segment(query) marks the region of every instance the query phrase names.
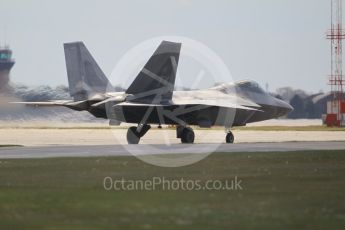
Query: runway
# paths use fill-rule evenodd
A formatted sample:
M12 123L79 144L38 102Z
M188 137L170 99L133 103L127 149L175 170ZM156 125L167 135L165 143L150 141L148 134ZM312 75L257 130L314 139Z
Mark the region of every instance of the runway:
M204 153L208 151L213 152L225 152L227 153L248 152L252 153L257 152L274 152L297 151L320 150L344 150L345 154L345 142L283 142L281 143L250 143L228 144L196 144L192 145L174 144L169 146L165 145L102 145L88 146L84 145L66 146L53 146L31 147L12 147L0 148L0 159L18 159L41 158L77 157L89 157L112 156L148 155L167 154L185 154L189 153L193 154Z

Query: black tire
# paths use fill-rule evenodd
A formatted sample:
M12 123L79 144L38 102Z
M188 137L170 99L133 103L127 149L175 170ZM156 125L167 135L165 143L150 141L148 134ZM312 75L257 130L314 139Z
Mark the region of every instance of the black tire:
M228 132L230 133L227 133L226 138L226 143L232 144L233 142L234 144L234 136L232 132Z
M140 140L139 134L138 134L136 130L137 130L137 127L130 127L127 132L127 140L128 144L138 144Z
M194 131L190 128L184 128L182 132L181 138L181 142L187 144L193 144L194 142L195 136Z

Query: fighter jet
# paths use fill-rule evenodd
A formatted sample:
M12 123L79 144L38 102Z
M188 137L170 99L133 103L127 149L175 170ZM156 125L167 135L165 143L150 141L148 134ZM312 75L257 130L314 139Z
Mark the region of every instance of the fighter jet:
M244 126L249 123L256 122L283 116L293 110L289 104L272 96L266 92L256 83L252 81L242 81L234 83L224 83L208 89L185 91L174 91L176 75L182 44L163 40L154 53L125 92L115 92L114 88L82 42L65 43L64 47L70 95L74 100L62 101L36 102L23 102L28 105L43 106L62 106L79 111L87 111L97 118L109 119L111 125L118 125L123 122L137 124L127 130L127 140L129 144L138 144L141 138L148 132L152 125L172 125L176 127L176 137L180 139L182 143L190 144L194 143L195 135L191 126L198 126L204 128L210 128L214 126L224 126L226 131L225 143L234 143L234 136L230 129L235 126Z

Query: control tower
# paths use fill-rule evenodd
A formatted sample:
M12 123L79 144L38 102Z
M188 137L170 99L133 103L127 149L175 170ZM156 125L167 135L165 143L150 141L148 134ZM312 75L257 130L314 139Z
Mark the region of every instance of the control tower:
M14 65L15 63L15 62L12 58L12 50L7 46L3 47L0 47L0 93L4 91L8 88L9 77L10 71Z

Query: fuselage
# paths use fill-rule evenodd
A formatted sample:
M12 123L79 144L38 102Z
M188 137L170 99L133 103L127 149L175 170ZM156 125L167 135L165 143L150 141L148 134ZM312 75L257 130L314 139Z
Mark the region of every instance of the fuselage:
M174 91L172 99L168 104L153 104L149 106L139 104L136 106L117 106L117 104L130 100L130 95L127 95L123 92L109 93L106 97L114 99L102 109L96 108L88 111L96 116L118 121L123 122L139 124L143 123L152 124L163 124L178 125L182 122L188 125L195 125L203 127L220 126L225 126L229 127L236 126L243 126L249 123L278 118L287 114L293 109L289 104L272 96L261 89L256 83L247 81L243 83L229 84L224 84L208 89L203 90L181 91Z
M185 91L174 91L173 101L182 101L186 99L193 100L193 98L197 98L200 100L211 100L220 101L219 105L223 101L228 100L234 102L241 102L243 101L246 106L256 108L258 111L250 110L236 109L234 120L232 126L243 126L248 123L258 122L261 121L278 118L284 116L294 109L286 102L272 96L267 93L261 93L244 91L236 90L236 92L223 92L216 89L207 89L209 90Z

